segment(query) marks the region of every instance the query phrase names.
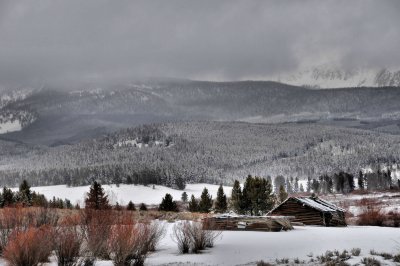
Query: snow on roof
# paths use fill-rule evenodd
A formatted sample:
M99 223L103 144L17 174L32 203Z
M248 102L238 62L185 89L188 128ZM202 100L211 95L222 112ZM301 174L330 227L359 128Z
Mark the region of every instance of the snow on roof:
M315 198L297 197L293 197L293 198L302 203L308 206L319 210L325 212L334 212L339 210L340 211L345 212L345 210L341 208L340 208L333 204L319 198Z

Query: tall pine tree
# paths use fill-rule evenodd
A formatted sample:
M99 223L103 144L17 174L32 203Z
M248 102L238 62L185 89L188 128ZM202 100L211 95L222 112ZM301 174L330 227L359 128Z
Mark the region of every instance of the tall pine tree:
M188 206L188 210L191 212L198 212L199 210L199 206L198 202L195 198L193 194L191 196L191 200L189 202Z
M201 196L199 204L199 211L203 213L208 213L210 212L213 205L213 202L212 197L209 193L207 188L204 188L202 193Z
M215 212L219 213L223 213L227 211L227 198L224 192L222 185L220 185L217 194L217 196L215 204Z
M108 197L105 193L100 183L94 181L87 196L85 200L85 208L92 209L100 210L109 209L110 207Z
M243 213L243 211L241 203L242 199L242 192L239 181L235 179L231 194L231 207L236 213L241 214Z

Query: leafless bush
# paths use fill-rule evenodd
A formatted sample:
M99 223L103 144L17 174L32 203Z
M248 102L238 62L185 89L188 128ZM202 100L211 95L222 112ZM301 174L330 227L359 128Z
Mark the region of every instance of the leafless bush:
M85 255L87 258L91 257L96 258L109 259L108 252L107 242L110 235L111 229L113 222L113 214L111 210L101 210L85 209L81 211L81 227L83 235L85 242Z
M381 210L371 207L372 208L368 208L361 213L358 217L357 224L361 225L382 226L383 224L387 219L387 215L382 212Z
M359 256L361 252L361 249L359 248L355 248L351 249L351 254L354 256Z
M367 266L379 266L381 265L380 261L372 257L366 257L361 260L361 263L365 264Z
M188 253L190 249L193 253L198 253L203 250L207 247L213 247L215 240L221 233L221 231L207 230L203 229L203 224L198 222L192 222L186 221L174 225L173 234L172 236L174 240L178 244L178 248L181 253Z
M184 254L189 253L191 245L191 239L190 230L191 222L189 221L182 221L184 222L179 222L177 223L173 226L172 239L177 243L179 252Z
M39 227L43 225L47 225L56 226L59 219L59 216L56 209L52 208L34 208L36 209L32 209L33 218L32 220L32 224L37 227Z
M13 231L15 227L17 227L19 216L19 215L18 211L14 211L10 208L5 208L1 210L0 221L0 253L2 253L3 249L7 246L9 238Z
M108 243L109 248L110 256L113 261L114 265L119 266L129 265L129 262L132 258L138 234L135 224L119 224L113 226L111 232L110 237Z
M37 265L42 262L47 262L53 248L51 228L47 226L43 226L39 228L31 227L24 231L14 231L11 235L8 243L4 250L3 255L8 262L10 266L33 265L31 266Z
M111 259L113 260L114 265L118 266L133 265L143 265L149 251L149 246L152 242L154 238L154 232L158 232L158 230L152 229L150 224L131 223L129 224L125 223L123 224L117 224L112 227L110 237L108 243L109 250Z
M74 216L68 216L62 221L56 229L55 240L55 253L58 261L58 265L65 266L73 266L79 264L80 257L81 245L83 240L83 236L79 226L79 219Z
M149 228L148 250L151 251L155 251L158 245L161 240L165 235L166 231L165 224L159 221L152 221L154 222L150 223Z

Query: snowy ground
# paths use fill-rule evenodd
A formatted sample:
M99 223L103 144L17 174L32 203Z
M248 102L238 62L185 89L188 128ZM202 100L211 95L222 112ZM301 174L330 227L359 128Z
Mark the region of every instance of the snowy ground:
M274 263L276 259L288 258L291 259L298 258L309 262L311 253L315 257L324 253L328 250L339 250L357 248L361 248L361 256L370 256L369 251L373 249L380 252L400 253L400 229L377 227L358 227L336 228L314 227L295 227L295 230L287 232L258 232L236 231L225 231L214 248L207 250L204 254L196 255L182 255L178 254L176 244L170 238L170 232L164 239L158 252L152 254L147 261L148 265L158 265L170 263L182 263L191 262L202 263L208 265L238 265L245 264L262 260ZM361 257L352 259L352 263L356 263L360 261ZM388 265L395 265L393 262Z
M276 259L288 258L292 261L296 258L309 262L312 256L315 260L316 256L324 254L328 250L337 250L342 251L346 248L349 252L352 248L361 248L361 256L353 257L347 262L353 265L359 263L363 257L371 257L370 250L374 249L375 251L396 254L400 253L400 230L395 228L373 227L356 227L352 226L344 228L304 227L295 227L295 230L287 232L259 232L237 231L225 231L217 241L215 247L207 250L202 254L194 254L182 255L178 253L177 245L170 239L172 224L168 224L168 232L156 252L152 253L146 261L146 265L254 265L258 261L263 260L266 262L275 263ZM396 265L393 261L385 260L377 256L383 265ZM107 266L112 266L111 261L102 261L96 263L96 265ZM4 261L0 261L0 265L4 265ZM56 265L56 263L52 263L49 265Z
M21 121L16 120L12 122L11 121L3 122L5 123L0 123L0 134L3 134L16 131L20 131L22 128L20 122Z
M208 189L210 193L215 199L219 185L201 184L187 184L185 191L177 190L161 186L154 186L154 190L152 185L148 186L138 185L121 185L118 187L115 185L103 185L104 190L106 191L112 203L117 202L122 205L126 205L130 201L135 202L133 203L159 204L166 193L171 194L175 200L180 200L183 191L187 192L189 199L192 193L197 198L199 198L204 187ZM78 203L82 206L87 192L89 192L89 186L72 187L68 187L65 185L32 187L32 190L45 195L46 199L50 199L54 196L63 199L69 199L74 204ZM229 196L231 192L231 187L224 187L224 191ZM12 189L17 191L17 188Z

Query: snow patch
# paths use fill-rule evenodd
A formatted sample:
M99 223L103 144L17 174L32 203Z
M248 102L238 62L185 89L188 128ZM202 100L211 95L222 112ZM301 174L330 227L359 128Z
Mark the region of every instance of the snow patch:
M18 131L22 130L22 128L21 124L19 120L16 120L12 121L7 121L3 123L0 123L0 134L4 134L6 133Z

